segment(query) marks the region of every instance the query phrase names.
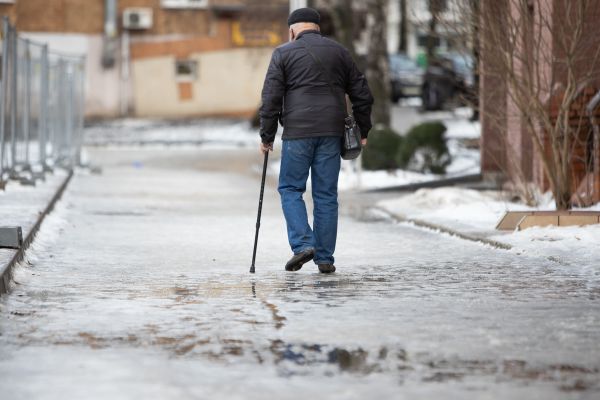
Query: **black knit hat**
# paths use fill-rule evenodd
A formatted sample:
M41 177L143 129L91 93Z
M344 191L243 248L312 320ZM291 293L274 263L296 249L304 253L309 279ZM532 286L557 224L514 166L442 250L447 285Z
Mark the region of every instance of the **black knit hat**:
M301 8L297 9L291 13L288 19L288 27L296 23L305 22L310 23L314 23L318 25L320 22L320 16L316 9L305 7L307 8Z

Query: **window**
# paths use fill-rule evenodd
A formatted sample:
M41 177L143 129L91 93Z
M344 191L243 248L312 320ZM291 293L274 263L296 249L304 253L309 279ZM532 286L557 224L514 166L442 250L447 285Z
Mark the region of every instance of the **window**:
M417 38L417 43L419 47L427 47L429 36L428 34L419 34ZM441 43L440 38L438 37L434 37L433 39L434 47L440 47Z
M164 8L175 8L184 9L195 8L202 9L208 7L208 0L161 0L161 6Z
M194 60L176 60L175 67L175 72L176 80L182 82L188 82L196 80L198 76L198 62Z

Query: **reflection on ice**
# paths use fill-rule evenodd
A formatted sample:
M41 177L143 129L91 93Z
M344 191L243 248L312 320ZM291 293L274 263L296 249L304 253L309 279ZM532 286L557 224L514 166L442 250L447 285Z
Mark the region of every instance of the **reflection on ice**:
M247 274L254 236L256 181L249 173L243 152L227 163L206 150L169 150L176 154L177 169L165 160L164 151L143 153L145 169L132 168L128 151L96 151L104 166L104 175L77 175L64 199L43 226L25 262L17 270L14 292L0 300L0 383L7 398L88 398L279 398L397 398L400 391L409 398L478 398L497 395L512 398L564 398L566 394L600 390L600 334L599 275L577 272L541 258L520 256L384 220L341 218L335 275L323 276L309 263L297 273L285 273L283 263L289 254L281 212L274 187L267 188L255 275Z

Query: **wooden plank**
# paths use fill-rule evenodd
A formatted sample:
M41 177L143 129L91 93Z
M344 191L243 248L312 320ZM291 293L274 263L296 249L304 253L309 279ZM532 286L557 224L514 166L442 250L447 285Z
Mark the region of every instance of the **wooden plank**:
M600 211L579 211L566 210L562 211L507 211L496 226L496 230L504 230L509 231L517 229L522 229L533 226L547 226L551 225L560 226L586 225L600 223Z
M496 227L497 230L504 230L511 231L515 230L520 222L524 216L533 214L532 212L526 211L507 211L498 223Z
M563 215L559 217L559 226L581 226L588 225L597 224L599 217L594 215Z
M521 230L532 227L536 226L540 227L551 226L557 226L558 224L559 216L557 215L554 216L550 215L528 215L523 217L523 218L518 225L518 229Z

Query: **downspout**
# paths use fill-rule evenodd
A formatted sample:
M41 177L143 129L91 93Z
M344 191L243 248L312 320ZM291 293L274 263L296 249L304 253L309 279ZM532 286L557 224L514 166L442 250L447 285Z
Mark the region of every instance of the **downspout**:
M104 24L103 43L102 64L104 68L109 69L115 66L117 47L117 0L105 0Z
M120 57L121 61L121 73L120 96L120 110L122 118L129 115L130 109L130 89L129 91L130 83L130 36L128 30L124 29L121 40L121 53Z
M594 112L600 104L600 92L599 90L586 107L593 130L593 166L592 193L592 199L595 201L600 201L600 121L595 118Z
M289 4L290 8L290 13L299 8L303 8L308 6L308 1L306 0L290 0Z

